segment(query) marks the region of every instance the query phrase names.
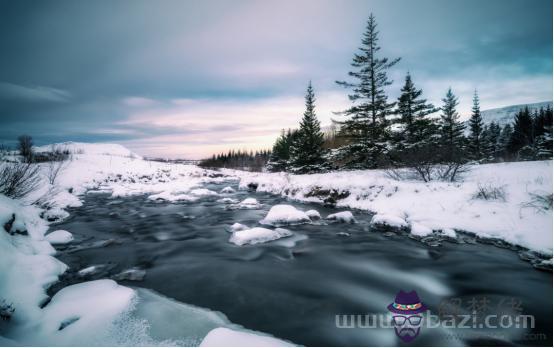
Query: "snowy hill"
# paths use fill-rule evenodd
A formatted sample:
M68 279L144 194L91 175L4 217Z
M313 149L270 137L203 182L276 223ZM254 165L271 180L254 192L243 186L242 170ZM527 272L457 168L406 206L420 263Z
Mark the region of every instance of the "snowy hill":
M481 112L484 124L488 124L494 121L502 126L513 122L514 115L521 109L525 107L525 106L529 107L532 111L536 109L545 108L548 106L552 107L552 101L547 101L545 102L541 102L529 104L510 105L505 107L485 110Z

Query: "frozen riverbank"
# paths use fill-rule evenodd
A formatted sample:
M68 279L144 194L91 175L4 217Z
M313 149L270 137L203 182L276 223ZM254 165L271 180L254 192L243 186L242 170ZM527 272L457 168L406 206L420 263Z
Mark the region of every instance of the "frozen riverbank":
M416 235L435 233L452 234L456 230L470 232L486 238L495 238L552 256L552 208L546 208L539 203L536 197L552 197L552 161L537 161L478 165L472 166L461 182L452 183L442 182L399 181L389 178L384 170L347 171L308 175L293 175L282 173L255 173L227 170L222 172L241 178L240 186L254 188L259 191L273 193L294 200L325 203L373 212L380 223L409 228ZM478 193L482 190L493 193L490 197L484 197Z

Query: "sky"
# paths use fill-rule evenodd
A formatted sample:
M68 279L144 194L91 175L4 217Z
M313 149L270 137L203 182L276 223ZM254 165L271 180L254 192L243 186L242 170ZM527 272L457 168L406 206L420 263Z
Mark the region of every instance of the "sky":
M37 145L68 141L119 143L144 156L199 159L229 149L269 149L282 128L296 127L303 113L305 88L311 80L316 93L316 112L323 125L328 125L335 112L343 110L349 105L348 92L334 81L347 79L351 61L358 48L370 13L376 16L380 37L381 55L392 58L401 57L401 61L388 72L393 84L386 89L390 99L396 99L407 71L429 100L439 106L449 86L460 99L459 111L465 117L470 113L472 92L478 89L482 109L552 100L552 0L300 0L225 0L149 1L133 0L61 1L0 1L0 144L12 145L19 134L30 134Z

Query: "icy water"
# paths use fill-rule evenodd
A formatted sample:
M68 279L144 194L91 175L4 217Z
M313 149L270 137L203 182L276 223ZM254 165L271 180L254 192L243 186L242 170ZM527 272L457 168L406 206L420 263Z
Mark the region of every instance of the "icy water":
M285 203L282 198L267 194L237 190L236 194L226 196L242 200L247 197L254 197L263 204L259 209L228 210L228 205L216 202L220 197L205 197L195 202L175 203L148 201L145 195L113 200L106 194L88 194L84 206L72 210L70 218L51 229L67 229L77 238L74 243L59 250L57 257L71 268L51 290L51 294L66 285L87 280L111 277L125 269L137 267L146 271L144 280L119 280L121 284L152 289L176 300L222 312L233 322L250 329L265 332L301 345L360 346L401 344L391 328L337 328L336 315L384 315L398 290L415 290L434 315L477 311L478 315L510 313L535 316L535 329L500 328L495 330L422 328L420 336L409 345L552 345L552 273L536 270L527 262L522 261L514 251L472 242L470 237L463 243L442 241L438 246L429 246L399 233L372 230L369 225L370 214L354 211L358 224L333 223L289 226L295 236L263 244L239 247L228 242L230 235L227 228L237 221L253 228L264 217L272 205ZM286 202L303 210L316 209L324 216L341 210L314 204ZM77 271L92 265L103 265L98 272L80 276ZM228 185L236 187L236 182L205 186L216 191Z

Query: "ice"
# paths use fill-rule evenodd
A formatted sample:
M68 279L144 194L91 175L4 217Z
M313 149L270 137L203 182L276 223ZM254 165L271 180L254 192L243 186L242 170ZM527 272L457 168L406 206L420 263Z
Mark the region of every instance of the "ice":
M58 207L57 207L50 209L43 212L42 217L47 220L52 222L54 221L58 222L67 218L70 215L66 211Z
M274 230L269 229L260 227L256 227L250 229L237 231L233 232L229 240L232 243L241 246L247 244L257 244L266 242L274 240L285 237L291 236L293 234L286 229L278 228Z
M218 193L214 191L208 189L202 188L198 188L200 189L194 189L190 191L190 194L196 196L209 196L218 195Z
M45 236L45 239L52 244L66 244L74 240L73 235L69 232L65 230L57 230L50 233Z
M447 228L443 228L440 232L445 236L455 239L457 238L457 235L454 229Z
M234 223L230 228L231 232L233 232L245 230L249 229L249 227L245 225L238 223Z
M219 199L215 202L221 203L228 204L235 204L239 202L237 199L229 198L230 197L227 197Z
M382 225L394 227L399 228L403 228L408 226L407 222L402 218L394 215L386 214L377 214L372 217L371 223L375 225Z
M239 203L242 206L255 206L259 205L258 201L254 198L247 198L245 199Z
M326 217L327 220L331 220L340 222L349 223L355 223L356 221L353 215L350 211L344 211L337 213L331 214Z
M219 347L223 346L234 347L272 347L293 346L291 343L277 339L271 336L258 334L251 332L240 331L227 328L217 328L212 330L211 330L201 343L200 346L207 347Z
M150 200L161 200L173 202L180 201L194 201L198 199L198 197L193 196L186 194L174 194L170 192L160 192L162 193L155 194L148 196L149 201Z
M279 225L285 225L306 223L311 221L308 215L301 211L290 205L279 204L272 207L264 219L260 221L261 224L278 226Z
M309 210L305 212L308 217L312 220L317 220L321 219L321 217L320 213L316 210Z
M433 230L426 226L422 224L414 222L412 222L411 225L411 234L412 234L419 237L424 237L429 235L433 233Z
M224 194L228 194L236 192L235 191L232 187L228 186L224 188L220 191L220 193Z

